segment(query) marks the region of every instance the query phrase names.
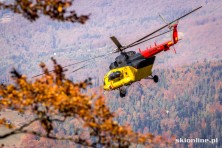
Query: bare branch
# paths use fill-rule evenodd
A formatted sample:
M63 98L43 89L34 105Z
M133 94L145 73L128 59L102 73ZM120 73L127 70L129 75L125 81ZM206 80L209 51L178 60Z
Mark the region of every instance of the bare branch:
M2 135L0 135L0 139L3 139L16 134L22 133L22 130L27 127L29 126L36 121L40 120L38 119L40 118L36 118L32 120L18 128L13 130L13 131L10 132Z

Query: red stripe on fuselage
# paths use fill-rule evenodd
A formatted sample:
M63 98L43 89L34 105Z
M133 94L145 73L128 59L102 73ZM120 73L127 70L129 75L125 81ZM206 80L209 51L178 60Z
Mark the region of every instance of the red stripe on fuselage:
M162 51L166 51L170 49L169 48L173 43L171 41L167 41L169 42L166 42L162 44L156 46L152 48L148 48L145 50L140 52L143 57L147 58L153 56Z

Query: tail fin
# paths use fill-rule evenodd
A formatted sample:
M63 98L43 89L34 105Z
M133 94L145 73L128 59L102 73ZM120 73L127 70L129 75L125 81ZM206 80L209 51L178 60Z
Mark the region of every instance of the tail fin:
M122 46L115 36L113 36L109 38L111 38L111 39L118 48L120 49Z
M167 24L169 29L171 30L173 27L173 42L175 45L178 41L178 34L177 29L178 21L174 22L176 23L170 24L165 20L161 14L159 14L159 15L163 21L164 22Z
M173 30L173 42L175 45L178 41L178 37L177 26L179 24L174 24L173 26L172 24Z

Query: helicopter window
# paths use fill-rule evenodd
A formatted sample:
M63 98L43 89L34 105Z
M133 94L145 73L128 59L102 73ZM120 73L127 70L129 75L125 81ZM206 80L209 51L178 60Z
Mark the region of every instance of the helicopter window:
M131 51L127 52L127 54L128 56L132 56L136 54L136 52L134 51Z
M117 71L112 73L108 76L109 80L113 80L117 78L120 78L121 74L121 72L119 71Z
M113 63L115 67L118 67L118 65L116 61Z
M123 63L124 63L124 60L125 62L127 58L126 55L121 54L120 56L119 54L119 56L115 58L116 63L119 65Z

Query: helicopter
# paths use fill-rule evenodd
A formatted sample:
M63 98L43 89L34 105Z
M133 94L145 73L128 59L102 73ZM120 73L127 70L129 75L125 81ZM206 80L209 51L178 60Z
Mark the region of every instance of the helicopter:
M110 91L114 90L119 89L119 94L121 98L125 97L127 92L126 87L130 85L143 79L152 79L156 84L159 80L157 75L152 76L152 70L157 54L161 52L170 50L170 47L173 47L175 54L176 52L174 46L179 41L177 28L178 26L178 21L201 8L203 7L201 6L197 8L174 20L168 23L162 16L160 16L166 24L158 29L149 34L130 44L125 46L122 46L115 36L110 37L113 42L117 47L116 49L109 53L101 55L88 59L78 62L64 66L63 68L77 64L87 62L99 58L103 58L110 55L114 53L121 53L115 59L115 61L110 64L109 69L110 69L105 75L103 81L103 89L106 91ZM144 50L139 50L139 52L131 51L126 51L126 49L133 47L140 44L157 37L172 31L172 39L168 41L158 45L157 46L156 42L154 47L147 48ZM152 35L167 27L170 29L163 33L153 36ZM85 65L73 71L75 72L87 66ZM37 77L43 74L40 74L32 77ZM153 37L149 38L151 36Z
M153 47L148 48L142 51L139 48L139 52L131 51L125 52L121 51L120 55L116 57L114 62L110 64L109 68L110 70L104 77L104 87L103 85L104 90L108 91L110 90L119 89L120 95L120 97L125 97L126 93L126 87L123 87L130 85L135 82L139 81L142 79L153 79L155 83L157 83L159 79L157 75L152 76L152 69L156 56L154 56L162 51L167 51L169 50L171 46L175 45L178 41L177 22L176 24L170 25L169 26L170 29L173 28L173 37L172 35L173 40L168 41L159 45L158 46L155 42L155 46ZM111 36L112 41L116 44L117 47L121 49L121 45L117 39L113 36L112 38Z

